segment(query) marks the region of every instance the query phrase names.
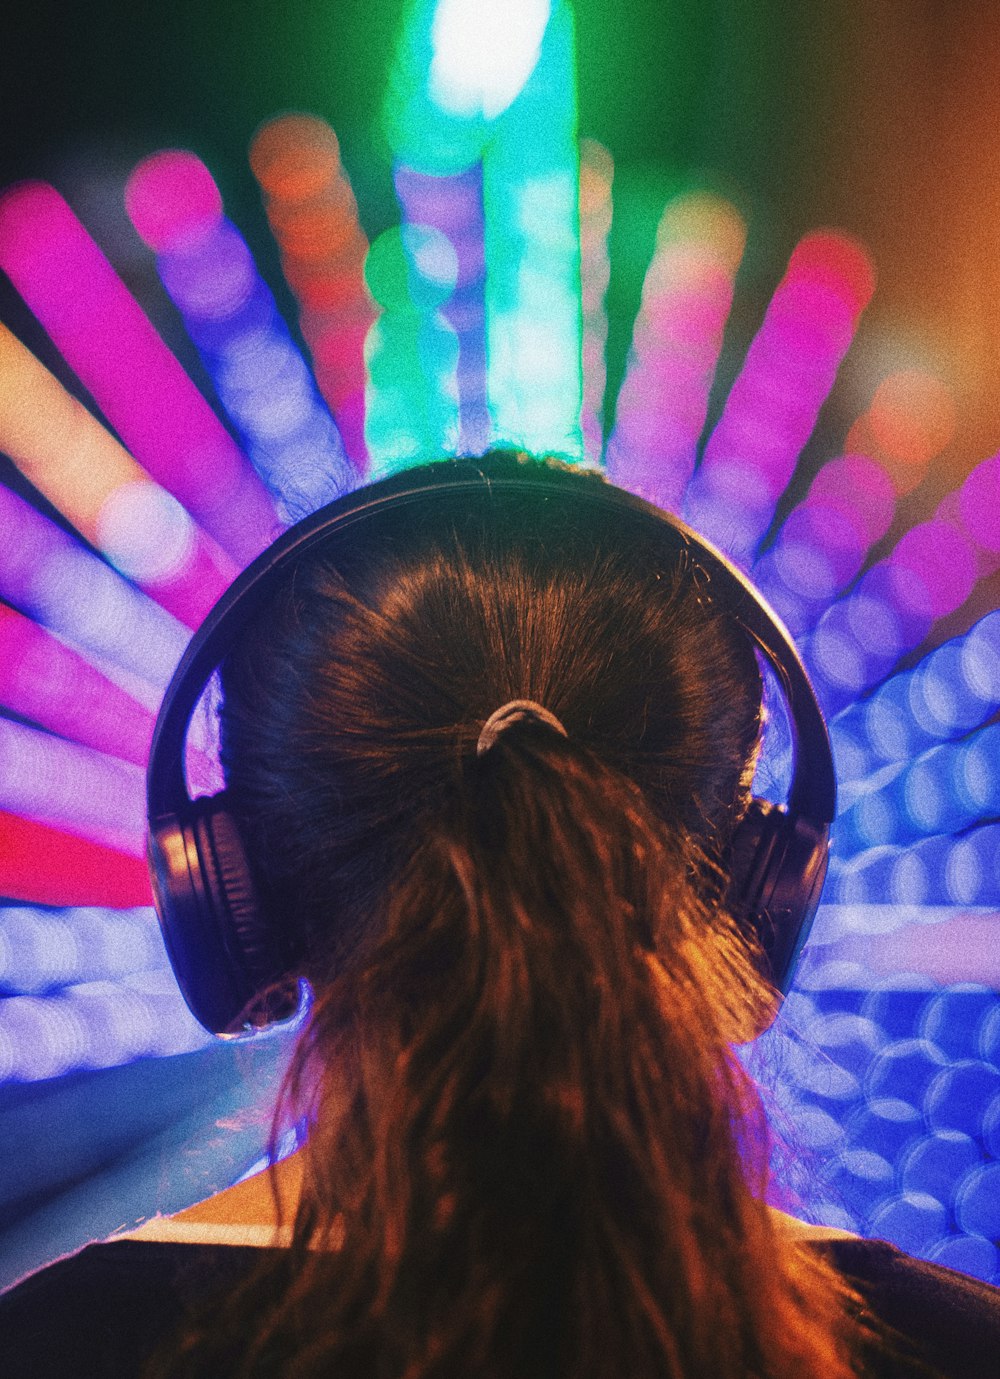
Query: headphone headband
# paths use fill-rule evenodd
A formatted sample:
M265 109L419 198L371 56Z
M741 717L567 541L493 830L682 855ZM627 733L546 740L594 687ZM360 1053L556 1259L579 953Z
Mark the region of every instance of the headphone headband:
M639 540L674 563L680 554L704 580L706 596L745 631L777 674L788 704L794 759L787 808L758 802L733 846L740 855L737 902L782 933L764 937L777 986L783 988L814 911L826 865L828 830L834 816L836 791L832 754L824 719L790 635L740 570L680 520L590 474L560 466L521 462L509 455L479 460L449 460L411 469L342 497L287 530L236 579L194 635L166 691L154 733L147 782L150 852L158 912L178 979L195 1015L215 1031L232 1030L248 1001L282 966L262 931L246 863L222 797L192 802L184 778L185 739L192 714L211 676L274 591L283 573L320 545L358 557L357 538L388 540L394 531L418 531L422 508L438 509L447 499L488 519L502 520L506 506L522 501L553 518L600 514L601 532L611 530L624 546ZM207 925L221 951L206 959L198 935ZM232 990L215 1002L211 989L221 986L225 968ZM198 964L216 971L209 978Z

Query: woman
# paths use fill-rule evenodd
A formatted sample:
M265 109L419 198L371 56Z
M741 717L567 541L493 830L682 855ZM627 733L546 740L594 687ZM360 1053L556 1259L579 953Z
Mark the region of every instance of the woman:
M729 848L746 808L760 733L761 681L751 638L716 602L698 562L621 539L598 504L556 521L541 503L500 504L492 521L445 500L353 554L318 545L288 569L224 658L220 723L227 810L249 864L249 901L315 995L288 1084L288 1106L308 1123L308 1139L283 1177L287 1247L247 1253L177 1338L161 1318L159 1366L174 1374L609 1379L993 1372L921 1367L905 1338L888 1339L842 1273L852 1245L808 1242L765 1205L767 1138L759 1100L731 1049L766 1026L775 1004L758 944L726 911ZM531 478L532 462L499 456L484 464L486 479ZM997 1325L985 1290L972 1286L965 1327ZM175 1289L176 1256L160 1282ZM600 485L586 474L564 484Z

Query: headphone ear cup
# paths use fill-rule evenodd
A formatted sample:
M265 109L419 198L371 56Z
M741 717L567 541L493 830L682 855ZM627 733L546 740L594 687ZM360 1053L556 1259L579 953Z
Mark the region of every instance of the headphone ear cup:
M261 1002L255 1011L253 1003L287 974L278 949L264 922L242 841L224 795L194 801L185 817L172 816L158 822L149 835L149 853L157 910L167 950L185 1001L199 1022L213 1033L238 1033L250 1023L262 1024L290 1013L296 1002L282 1000L280 1010Z
M733 914L759 946L766 961L764 973L780 992L787 992L800 951L811 927L827 870L829 846L829 828L789 814L783 807L755 797L735 832L730 848L728 869L730 878L728 904Z

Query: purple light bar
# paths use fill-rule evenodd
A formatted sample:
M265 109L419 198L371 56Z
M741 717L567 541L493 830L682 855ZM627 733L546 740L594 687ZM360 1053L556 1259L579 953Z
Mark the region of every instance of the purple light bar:
M6 535L0 543L0 596L72 644L84 654L106 659L158 687L164 689L190 636L184 626L19 496L0 484L0 528Z
M754 579L794 635L801 636L811 629L831 601L855 578L870 547L888 531L895 509L895 490L890 478L876 461L862 455L846 455L827 463L820 469L805 499L785 520L773 545L753 564Z
M199 521L239 563L246 563L277 535L279 521L266 489L193 383L163 342L119 277L62 197L46 183L21 183L0 196L0 263L136 460Z
M102 675L90 664L29 619L0 604L0 704L66 738L144 767L147 762L155 715Z
M702 463L687 490L684 509L687 520L734 558L748 563L771 522L775 506L788 482L853 337L857 322L874 289L874 271L863 246L839 233L821 231L806 236L796 248L705 449Z

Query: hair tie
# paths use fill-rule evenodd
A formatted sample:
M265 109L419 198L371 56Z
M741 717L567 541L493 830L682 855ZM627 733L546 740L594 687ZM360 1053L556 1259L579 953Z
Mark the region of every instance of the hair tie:
M483 725L476 747L477 757L482 756L494 746L501 733L514 724L527 720L533 720L552 728L564 737L568 736L566 729L559 719L545 707L532 700L511 700L493 712Z

